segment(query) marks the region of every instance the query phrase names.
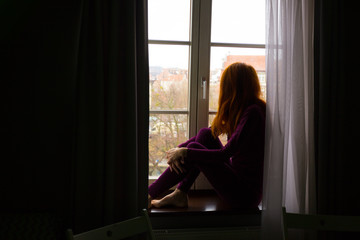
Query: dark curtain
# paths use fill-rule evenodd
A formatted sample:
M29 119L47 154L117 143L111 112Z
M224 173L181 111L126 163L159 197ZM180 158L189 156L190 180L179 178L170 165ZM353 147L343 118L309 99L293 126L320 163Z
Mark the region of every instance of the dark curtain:
M147 0L111 1L94 0L82 2L81 11L81 22L79 30L79 45L77 84L77 106L74 172L74 226L76 231L80 232L138 215L141 209L146 208L147 204L148 148L148 68L147 45Z
M147 0L33 0L2 0L0 4L0 111L0 239L63 239L66 228L72 228L77 233L134 216L147 206L148 145L148 73L147 40Z
M71 167L73 160L73 151L75 90L77 45L77 37L79 18L79 1L67 0L54 0L50 1L40 0L29 1L25 0L2 0L0 6L0 136L0 239L25 239L29 240L52 239L63 239L64 229L70 225L72 200L70 192L71 186Z
M317 198L318 212L322 214L360 215L360 207L358 203L360 195L359 162L360 130L359 117L359 82L358 71L360 62L359 57L357 29L358 29L358 12L357 7L345 1L337 0L317 0L315 17L316 21L315 30L315 90L316 108L315 117L317 128L317 143L316 147L317 153L317 185L318 193ZM328 234L325 238L336 237L340 239L358 239L359 237Z

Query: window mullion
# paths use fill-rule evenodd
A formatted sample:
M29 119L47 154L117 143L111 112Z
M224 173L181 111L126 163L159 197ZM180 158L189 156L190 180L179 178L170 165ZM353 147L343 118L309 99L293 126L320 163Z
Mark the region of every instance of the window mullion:
M242 48L265 48L265 44L255 44L239 43L226 43L216 42L212 42L211 45L213 47L225 47Z
M188 41L183 41L167 40L154 40L151 39L147 41L149 42L147 43L151 44L155 44L170 45L190 45L190 42Z
M192 0L191 3L192 12L191 13L191 18L190 25L191 23L190 39L191 43L190 48L190 59L189 63L190 63L189 69L190 74L189 79L190 79L189 90L189 132L189 137L195 136L197 132L197 111L198 83L198 74L199 54L198 49L199 51L199 34L200 12L200 0Z
M199 52L198 50L199 56L198 77L198 112L197 131L204 127L208 127L208 119L209 97L209 83L210 63L210 59L211 25L211 14L212 0L200 0L200 10L199 33Z
M208 126L209 93L210 57L210 47L211 25L211 12L212 0L193 0L194 9L197 14L192 26L193 39L194 39L192 47L192 70L196 67L196 71L192 71L192 82L194 88L192 93L193 97L193 107L198 110L192 116L192 117L196 116L196 126L192 128L193 134L194 135L202 128ZM195 189L211 189L211 186L208 182L203 174L200 175L195 182Z

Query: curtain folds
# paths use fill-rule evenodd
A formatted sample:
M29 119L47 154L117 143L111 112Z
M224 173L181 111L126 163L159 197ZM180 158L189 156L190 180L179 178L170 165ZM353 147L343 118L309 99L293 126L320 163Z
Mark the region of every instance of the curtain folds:
M286 206L288 211L293 212L307 213L314 212L316 203L315 190L314 135L314 103L313 46L314 4L313 0L292 0L288 1L280 0L267 0L266 9L266 33L267 111L264 180L263 214L262 221L262 239L281 239L281 207Z
M148 143L148 78L147 35L147 0L141 0L111 1L94 0L81 2L81 18L79 27L77 89L77 115L75 121L77 128L75 140L75 159L73 167L73 196L74 226L75 232L81 232L137 215L141 209L147 207Z
M357 203L360 195L360 189L357 185L359 181L359 143L360 127L356 113L360 112L359 103L359 83L356 73L359 66L359 49L355 47L358 41L354 36L354 29L358 29L358 9L347 2L339 0L316 0L316 12L317 28L315 32L316 46L316 93L317 131L317 175L318 183L317 194L319 214L360 215L360 207ZM360 239L360 233L328 232L322 234L320 239Z

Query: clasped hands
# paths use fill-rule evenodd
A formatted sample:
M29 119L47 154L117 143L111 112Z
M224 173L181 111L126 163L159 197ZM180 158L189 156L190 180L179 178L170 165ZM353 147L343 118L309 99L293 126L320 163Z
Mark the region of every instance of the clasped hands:
M176 147L171 149L166 152L166 157L168 161L167 162L169 166L171 171L175 171L177 174L184 173L186 170L184 166L185 162L185 158L187 155L187 148L180 148Z

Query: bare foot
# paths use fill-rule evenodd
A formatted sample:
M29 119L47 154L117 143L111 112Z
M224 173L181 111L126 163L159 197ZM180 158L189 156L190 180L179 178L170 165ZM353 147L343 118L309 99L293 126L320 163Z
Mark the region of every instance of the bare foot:
M187 193L183 192L180 190L176 188L173 192L167 195L163 198L159 200L153 200L151 201L151 205L156 208L160 208L168 206L172 207L176 207L183 208L188 206L188 198Z

